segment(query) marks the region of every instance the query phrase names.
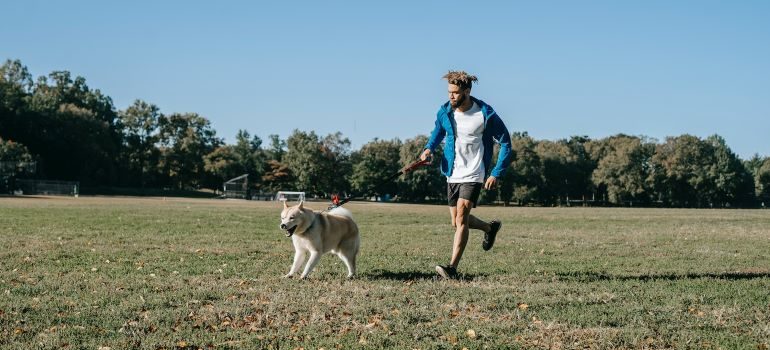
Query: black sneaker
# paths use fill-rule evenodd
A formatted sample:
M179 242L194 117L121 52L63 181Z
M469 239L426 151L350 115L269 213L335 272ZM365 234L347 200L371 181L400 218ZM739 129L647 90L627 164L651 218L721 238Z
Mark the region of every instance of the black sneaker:
M495 220L490 222L490 228L491 228L489 232L485 233L484 238L482 245L483 250L487 251L491 249L494 244L496 236L501 226L501 221Z
M439 275L446 279L457 279L458 275L455 267L447 266L442 266L438 265L440 266L436 266L436 270Z

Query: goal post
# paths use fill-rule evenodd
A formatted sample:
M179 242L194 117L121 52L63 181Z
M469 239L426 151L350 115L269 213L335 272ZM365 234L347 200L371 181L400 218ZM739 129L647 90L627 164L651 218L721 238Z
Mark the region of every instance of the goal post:
M226 198L232 198L249 199L249 187L248 174L243 174L243 175L233 178L223 183L223 196Z
M58 195L78 197L79 195L79 182L73 181L41 180L29 179L17 179L16 181L17 193L24 195Z
M291 201L300 202L305 200L305 192L295 191L278 191L275 196L273 200L282 201Z

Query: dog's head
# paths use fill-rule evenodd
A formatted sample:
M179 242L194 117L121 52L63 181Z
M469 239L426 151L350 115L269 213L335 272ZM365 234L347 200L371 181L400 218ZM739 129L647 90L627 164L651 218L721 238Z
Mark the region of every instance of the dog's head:
M298 205L289 207L284 200L284 207L281 213L281 221L280 228L285 231L286 237L291 237L299 227L306 227L308 224L308 220L313 219L308 217L307 210L303 206L303 202L300 202Z

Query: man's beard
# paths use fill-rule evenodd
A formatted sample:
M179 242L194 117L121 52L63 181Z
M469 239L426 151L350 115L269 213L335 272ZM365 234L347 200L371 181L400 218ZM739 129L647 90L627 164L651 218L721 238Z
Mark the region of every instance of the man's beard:
M459 97L459 99L454 102L449 101L451 102L450 103L453 108L457 108L462 105L465 101L467 96L463 95Z

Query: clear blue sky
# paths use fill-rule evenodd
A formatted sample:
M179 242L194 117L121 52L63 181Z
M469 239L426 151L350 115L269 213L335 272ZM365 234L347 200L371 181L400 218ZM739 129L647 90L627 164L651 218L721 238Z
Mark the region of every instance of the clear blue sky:
M446 100L446 83L439 78L449 69L464 69L480 77L472 94L488 102L499 112L511 131L527 131L536 139L558 139L580 134L596 138L622 133L663 138L687 133L703 137L716 133L723 136L734 151L745 159L756 153L770 156L770 1L377 1L221 1L0 1L0 59L21 59L35 77L63 69L86 78L89 85L112 97L117 108L124 109L138 98L158 105L163 113L196 112L210 119L219 136L231 143L239 128L266 139L269 134L289 135L295 128L324 135L340 130L357 148L374 138L408 138L431 131L437 107Z

